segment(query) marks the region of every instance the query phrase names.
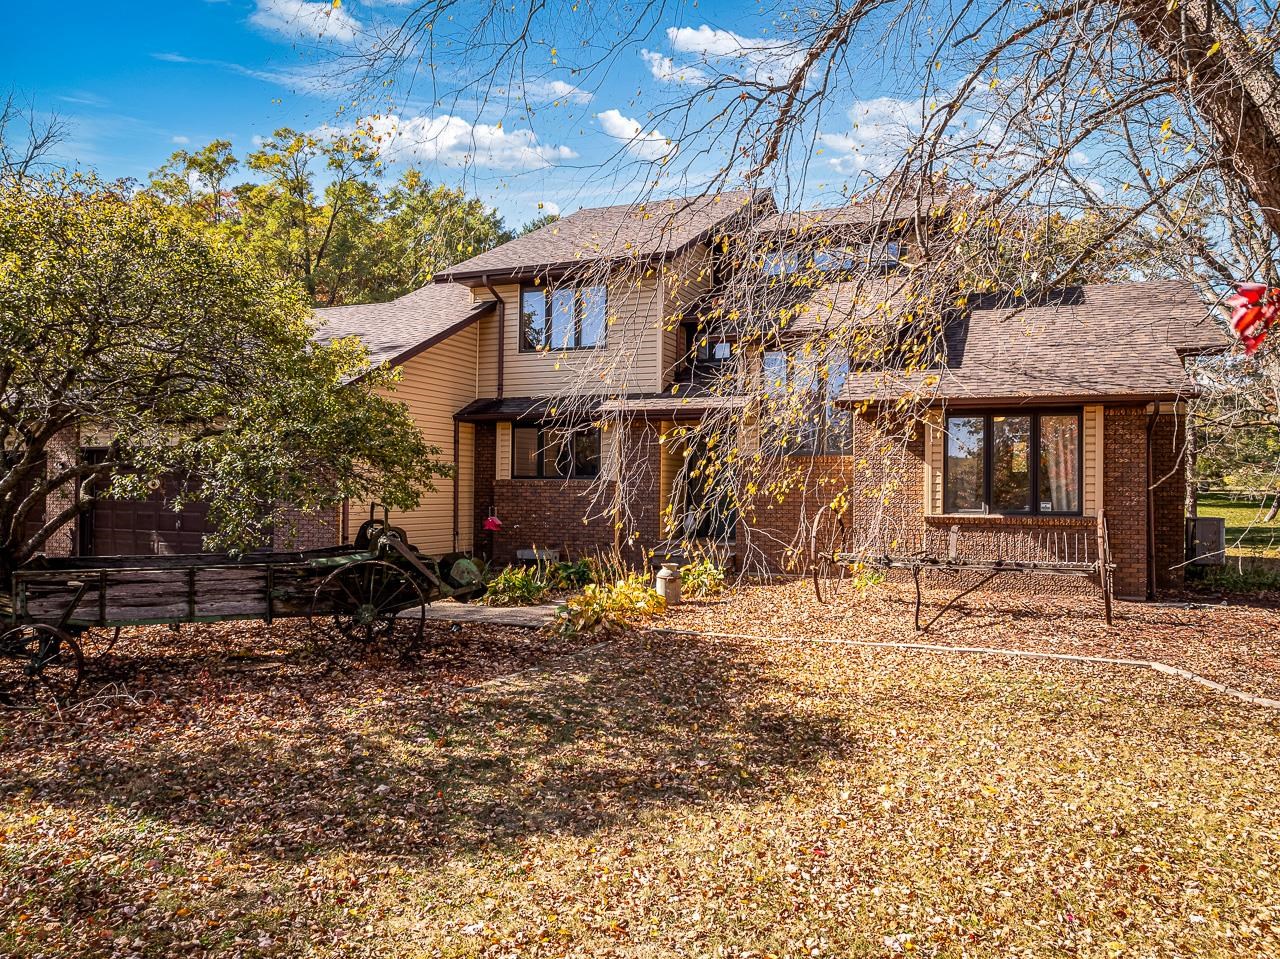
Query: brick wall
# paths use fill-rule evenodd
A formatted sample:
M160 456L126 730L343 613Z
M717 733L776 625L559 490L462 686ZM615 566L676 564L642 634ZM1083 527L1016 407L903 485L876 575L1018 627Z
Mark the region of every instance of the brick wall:
M559 550L564 557L594 554L613 547L614 525L608 506L615 490L612 483L602 489L587 481L548 479L495 480L496 429L482 426L476 431L476 541L494 563L512 563L517 550L537 547ZM660 539L659 445L657 425L639 424L628 430L620 453L627 461L625 494L635 535L624 544L626 556L640 562ZM497 534L486 534L481 527L491 505L504 525Z
M474 432L475 451L474 455L473 540L475 552L486 558L493 558L495 544L495 535L482 529L484 521L490 514L490 510L496 507L495 496L496 452L496 425L491 423L480 423L475 425Z
M1103 501L1107 518L1112 555L1116 565L1114 587L1118 597L1144 599L1147 592L1147 515L1145 495L1147 484L1146 443L1147 415L1143 406L1130 407L1106 407L1104 423L1104 482Z
M54 474L76 463L80 455L78 430L73 426L56 435L48 444L46 454L46 475ZM78 518L64 525L49 537L42 548L42 552L48 557L62 557L75 555L78 551L78 539L79 523L85 518L82 512ZM44 507L44 517L50 518L71 505L77 492L73 484L68 484L46 496Z
M1152 436L1152 476L1154 484L1155 582L1156 590L1168 590L1181 586L1184 581L1186 482L1185 417L1163 412L1157 419Z
M282 507L277 509L273 517L272 540L272 549L278 551L306 550L323 548L340 544L342 536L341 508L316 512L305 512L291 508ZM355 529L363 518L351 517L349 534L354 537Z

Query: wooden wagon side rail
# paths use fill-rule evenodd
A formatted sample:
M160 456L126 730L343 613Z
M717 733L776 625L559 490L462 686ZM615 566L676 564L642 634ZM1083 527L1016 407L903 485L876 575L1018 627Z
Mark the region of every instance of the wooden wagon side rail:
M858 565L907 570L913 579L915 597L914 624L917 631L927 631L962 599L1005 574L1060 576L1096 579L1103 596L1105 622L1113 625L1113 564L1105 511L1100 510L1092 529L1082 526L1069 529L1039 529L1021 526L1004 529L982 528L976 553L964 539L959 525L953 524L946 532L944 545L926 529L916 542L900 533L886 546L867 545L855 550L855 530L846 527L842 516L831 513L816 520L811 543L811 568L819 601L829 602L837 595L848 568ZM979 578L951 597L928 621L922 624L923 601L921 575L928 570L976 574Z

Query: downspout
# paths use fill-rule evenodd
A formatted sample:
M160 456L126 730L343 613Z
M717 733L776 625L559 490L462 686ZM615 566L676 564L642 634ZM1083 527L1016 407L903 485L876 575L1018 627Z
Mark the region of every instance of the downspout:
M505 303L491 283L488 274L484 274L481 278L481 284L496 300L498 345L497 352L497 362L496 399L502 399L504 395L505 345Z
M1146 571L1147 575L1146 598L1152 601L1155 597L1155 530L1153 446L1154 430L1159 412L1159 402L1150 404L1150 413L1146 433L1146 554Z
M453 487L452 514L452 538L453 550L457 552L460 534L459 517L460 474L460 424L455 417L453 424L453 460L454 470L452 479Z

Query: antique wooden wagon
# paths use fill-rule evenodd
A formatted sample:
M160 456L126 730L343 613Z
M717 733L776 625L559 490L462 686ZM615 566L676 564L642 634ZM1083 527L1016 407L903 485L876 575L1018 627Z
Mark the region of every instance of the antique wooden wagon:
M63 702L75 696L84 670L84 652L79 638L86 630L140 625L307 618L316 649L327 655L389 641L408 649L422 640L426 603L443 598L474 599L485 591L479 566L461 552L437 558L425 556L406 542L402 531L376 519L363 524L354 544L302 552L230 553L42 559L16 571L0 604L0 700L11 704L42 698Z

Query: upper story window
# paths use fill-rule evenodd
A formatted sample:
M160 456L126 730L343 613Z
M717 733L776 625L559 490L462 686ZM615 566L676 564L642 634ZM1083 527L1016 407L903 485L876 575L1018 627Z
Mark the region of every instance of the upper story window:
M849 372L848 358L818 357L780 351L766 351L763 358L763 372L766 407L773 415L774 440L796 455L845 455L852 451L852 414L836 404Z
M595 286L546 288L530 286L522 288L520 306L520 347L522 351L594 348L603 342L607 323L607 289L602 285Z
M1039 515L1070 515L1081 513L1082 428L1080 410L1031 413L1020 412L948 415L946 422L946 447L944 469L944 510L948 513L975 513Z
M541 478L592 479L599 474L601 459L600 433L599 428L569 429L539 425L513 427L512 475L516 478Z
M901 244L896 240L888 240L845 245L831 245L814 250L811 256L799 250L784 250L765 254L762 263L763 272L767 275L774 276L798 273L810 269L820 272L837 272L848 273L863 269L894 269L900 264Z

